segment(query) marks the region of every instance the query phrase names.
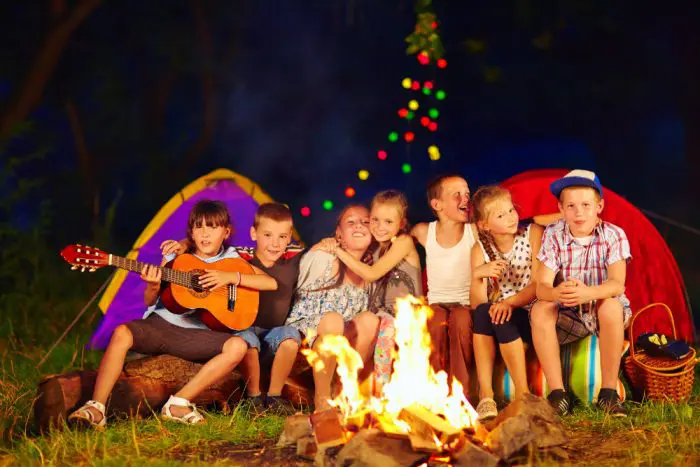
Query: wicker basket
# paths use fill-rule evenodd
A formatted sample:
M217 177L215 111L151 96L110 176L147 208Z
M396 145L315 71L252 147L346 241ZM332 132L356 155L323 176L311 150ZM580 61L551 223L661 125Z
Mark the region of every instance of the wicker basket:
M636 319L644 312L654 307L663 307L666 311L670 320L674 339L678 339L672 313L668 306L662 303L653 303L643 308L632 318L629 329L630 339L630 355L626 357L624 363L626 376L635 390L642 394L648 400L670 400L678 402L688 399L693 388L696 359L696 353L692 346L690 354L680 360L666 358L652 357L642 350L635 350L633 326Z

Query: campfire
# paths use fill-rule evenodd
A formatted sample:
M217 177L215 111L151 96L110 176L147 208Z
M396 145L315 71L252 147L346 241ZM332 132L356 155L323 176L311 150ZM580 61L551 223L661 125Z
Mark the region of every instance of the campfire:
M390 381L381 388L373 388L372 377L360 385L357 375L363 366L362 359L343 336L326 336L318 347L318 354L312 350L302 351L313 366L324 365L319 356L335 356L342 390L329 404L334 408L307 416L299 414L288 418L279 445L297 443L297 453L303 457L315 458L317 465L379 465L386 467L393 465L463 465L474 463L481 465L496 465L534 441L535 435L543 437L536 444L539 448L561 445L566 439L560 424L546 402L535 397L510 411L506 410L490 425L491 431L477 421L477 413L464 396L462 385L457 380L449 381L446 372L435 372L429 362L431 344L426 322L432 314L432 309L416 298L410 296L397 301L395 342L396 347Z

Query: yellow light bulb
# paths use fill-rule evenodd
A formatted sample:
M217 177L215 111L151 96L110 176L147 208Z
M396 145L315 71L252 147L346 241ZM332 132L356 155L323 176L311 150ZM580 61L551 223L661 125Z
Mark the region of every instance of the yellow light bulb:
M368 179L369 175L369 171L363 169L359 171L358 172L358 178L363 181Z
M419 107L419 105L417 101L416 100L412 100L408 103L408 107L412 110L414 111L418 109Z

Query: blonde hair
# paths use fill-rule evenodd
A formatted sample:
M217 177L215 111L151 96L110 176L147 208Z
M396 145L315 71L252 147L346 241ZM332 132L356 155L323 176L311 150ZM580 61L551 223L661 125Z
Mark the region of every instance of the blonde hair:
M505 198L512 200L511 194L508 190L496 185L490 185L479 188L472 196L472 203L474 214L474 221L477 222L481 221L482 222L487 220L489 212L488 208L491 203L497 200Z
M399 235L410 231L407 219L408 207L408 202L406 197L401 191L389 189L378 193L372 199L370 206L372 210L377 204L392 204L397 207L400 217L404 224L399 232Z

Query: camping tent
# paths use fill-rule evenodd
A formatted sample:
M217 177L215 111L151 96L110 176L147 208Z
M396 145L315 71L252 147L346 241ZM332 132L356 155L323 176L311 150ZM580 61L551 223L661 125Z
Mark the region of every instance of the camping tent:
M630 263L627 271L626 292L634 312L649 304L657 302L664 303L670 307L679 337L688 342L694 342L694 328L689 305L686 300L684 282L676 262L665 241L651 222L644 216L640 210L616 193L604 188L605 203L602 218L619 226L625 230L629 239L633 259ZM548 191L551 182L567 173L567 170L548 169L528 171L517 175L501 183L510 190L521 218L532 218L539 215L553 214L558 212L557 199ZM659 307L641 316L635 321L633 338L646 331L661 332L671 336L671 325L663 309Z
M173 196L158 212L139 236L126 257L153 264L160 264L161 256L159 246L162 241L169 239L183 239L186 235L187 219L192 206L197 202L204 199L214 199L222 201L227 205L232 217L234 232L229 240L230 244L240 246L254 246L249 234L257 208L260 204L273 201L257 184L245 177L226 169L218 169L195 180ZM117 326L131 320L141 318L145 310L143 299L145 284L136 273L131 273L124 270L117 270L98 305L105 315L89 343L90 348L104 349L108 343L112 333ZM293 235L295 240L300 241L296 230Z

